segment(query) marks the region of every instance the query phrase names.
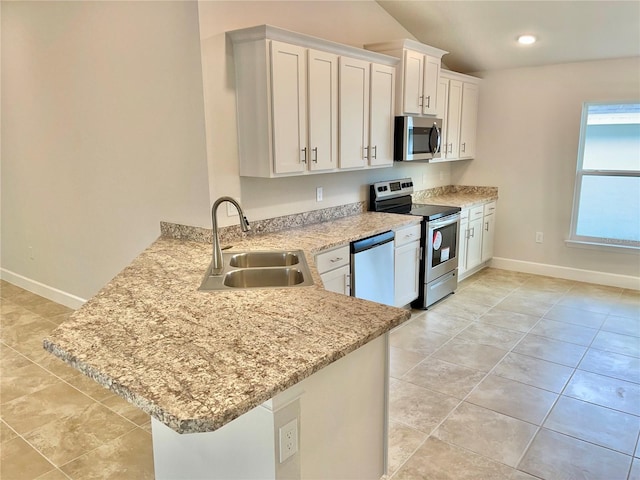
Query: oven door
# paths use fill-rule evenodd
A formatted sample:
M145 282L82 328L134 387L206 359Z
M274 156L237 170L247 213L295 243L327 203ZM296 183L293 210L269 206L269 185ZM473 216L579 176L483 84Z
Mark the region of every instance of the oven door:
M426 253L425 266L425 282L427 283L457 268L458 264L458 241L460 216L459 213L426 223L425 248Z

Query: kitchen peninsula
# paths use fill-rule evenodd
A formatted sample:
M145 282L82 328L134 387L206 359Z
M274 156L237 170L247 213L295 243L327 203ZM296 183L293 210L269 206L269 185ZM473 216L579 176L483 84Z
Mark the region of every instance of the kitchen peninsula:
M409 311L325 291L313 262L316 252L416 222L415 217L367 212L313 225L235 240L232 248L240 250L303 249L315 283L310 287L233 290L206 292L197 290L211 258L211 244L163 235L45 340L44 348L152 416L156 478L253 478L340 477L378 478L384 473L386 452L386 406L388 354L387 332L410 317ZM295 419L300 450L287 460L280 448L279 429L290 424Z

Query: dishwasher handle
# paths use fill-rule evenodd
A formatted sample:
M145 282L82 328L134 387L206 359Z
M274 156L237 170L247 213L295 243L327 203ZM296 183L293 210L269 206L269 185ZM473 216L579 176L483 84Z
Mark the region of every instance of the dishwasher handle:
M351 243L351 253L354 254L385 244L394 240L395 234L393 231L388 231L383 233L355 241Z

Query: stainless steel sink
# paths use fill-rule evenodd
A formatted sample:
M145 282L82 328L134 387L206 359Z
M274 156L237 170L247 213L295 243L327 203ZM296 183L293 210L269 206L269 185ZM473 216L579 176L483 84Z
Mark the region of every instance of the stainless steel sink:
M224 276L223 284L229 287L238 288L277 287L284 287L297 285L303 283L304 279L302 271L296 268L284 267L270 267L268 268L250 268L231 271Z
M246 268L265 267L288 266L299 264L299 256L295 253L288 251L257 251L255 252L245 252L232 255L229 261L229 265L233 267Z
M212 275L210 264L199 290L220 290L299 287L314 285L303 251L280 251L223 252L224 268L221 275Z

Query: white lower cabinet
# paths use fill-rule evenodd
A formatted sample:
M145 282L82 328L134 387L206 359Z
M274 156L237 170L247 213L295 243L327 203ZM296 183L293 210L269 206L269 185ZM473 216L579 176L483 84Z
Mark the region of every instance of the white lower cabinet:
M492 202L484 205L483 231L482 236L482 262L489 260L493 257L493 250L495 231L495 216L496 202Z
M347 295L351 295L350 280L350 254L348 245L345 245L316 255L316 265L324 286L326 290Z
M401 307L408 304L419 297L419 282L420 244L421 233L420 224L407 227L396 231L395 242L395 249L394 288L395 291L394 306Z
M496 201L468 209L461 211L458 275L459 281L478 270L493 257L493 250L495 223L495 217Z

